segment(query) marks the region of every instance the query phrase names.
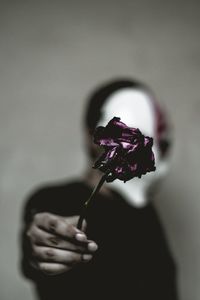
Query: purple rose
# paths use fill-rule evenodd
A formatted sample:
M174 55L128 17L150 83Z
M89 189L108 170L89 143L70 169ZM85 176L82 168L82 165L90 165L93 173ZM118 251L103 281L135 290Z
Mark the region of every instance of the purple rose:
M149 137L143 135L139 129L129 127L120 121L120 118L114 117L105 127L101 126L97 127L94 133L94 143L98 144L98 145L103 147L104 151L100 157L95 163L93 167L96 168L109 175L105 178L107 182L111 182L116 179L119 179L125 182L135 177L140 177L148 172L155 171L155 162L154 155L152 149L153 143L153 139Z

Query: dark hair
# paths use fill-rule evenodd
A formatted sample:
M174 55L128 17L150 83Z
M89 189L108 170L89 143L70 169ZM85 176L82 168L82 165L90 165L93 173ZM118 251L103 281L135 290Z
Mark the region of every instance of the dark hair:
M115 80L112 80L105 83L96 88L90 95L88 101L86 108L86 111L84 117L84 124L91 134L92 134L98 122L101 118L101 109L104 104L109 97L114 93L121 89L128 88L132 88L149 91L150 94L150 92L149 88L144 84L140 82L135 80L125 79L119 79Z

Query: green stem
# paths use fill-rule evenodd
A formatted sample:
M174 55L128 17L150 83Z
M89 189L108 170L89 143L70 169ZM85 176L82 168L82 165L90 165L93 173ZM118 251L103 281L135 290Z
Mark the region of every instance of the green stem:
M84 204L84 206L79 218L77 225L77 228L81 230L83 221L85 217L87 209L88 206L90 202L95 196L99 191L105 181L107 177L108 173L105 173L101 178L99 182L96 186L88 199Z

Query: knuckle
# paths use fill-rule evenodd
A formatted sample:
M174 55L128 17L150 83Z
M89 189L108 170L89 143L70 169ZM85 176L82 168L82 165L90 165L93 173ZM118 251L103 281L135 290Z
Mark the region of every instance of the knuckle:
M48 243L49 241L50 245L57 246L59 245L59 238L58 238L55 236L51 236L48 238Z
M56 217L50 217L50 219L48 215L48 225L50 232L53 232L54 233L58 225L58 221Z
M55 255L55 251L52 249L50 248L45 251L45 256L49 258L53 258Z
M32 226L27 232L27 237L30 239L31 243L37 243L39 238L37 234L36 230L34 226Z

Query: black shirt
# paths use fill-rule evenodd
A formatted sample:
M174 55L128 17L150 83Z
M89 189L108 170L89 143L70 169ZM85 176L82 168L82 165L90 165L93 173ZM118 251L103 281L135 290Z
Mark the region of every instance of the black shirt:
M166 241L164 232L152 202L143 208L135 208L127 203L119 193L112 191L112 196L106 196L99 193L95 199L89 204L87 215L87 232L88 238L93 240L97 243L99 247L92 260L88 263L77 266L73 269L63 274L54 276L45 275L31 267L29 264L29 257L31 253L29 242L25 235L26 230L31 221L33 215L37 212L49 212L63 216L70 216L80 214L84 201L88 198L92 191L90 187L81 181L75 180L64 184L46 187L42 188L37 191L28 199L24 212L24 231L22 235L22 269L25 276L32 279L35 284L40 300L83 299L112 299L161 300L177 300L175 268L173 259Z

